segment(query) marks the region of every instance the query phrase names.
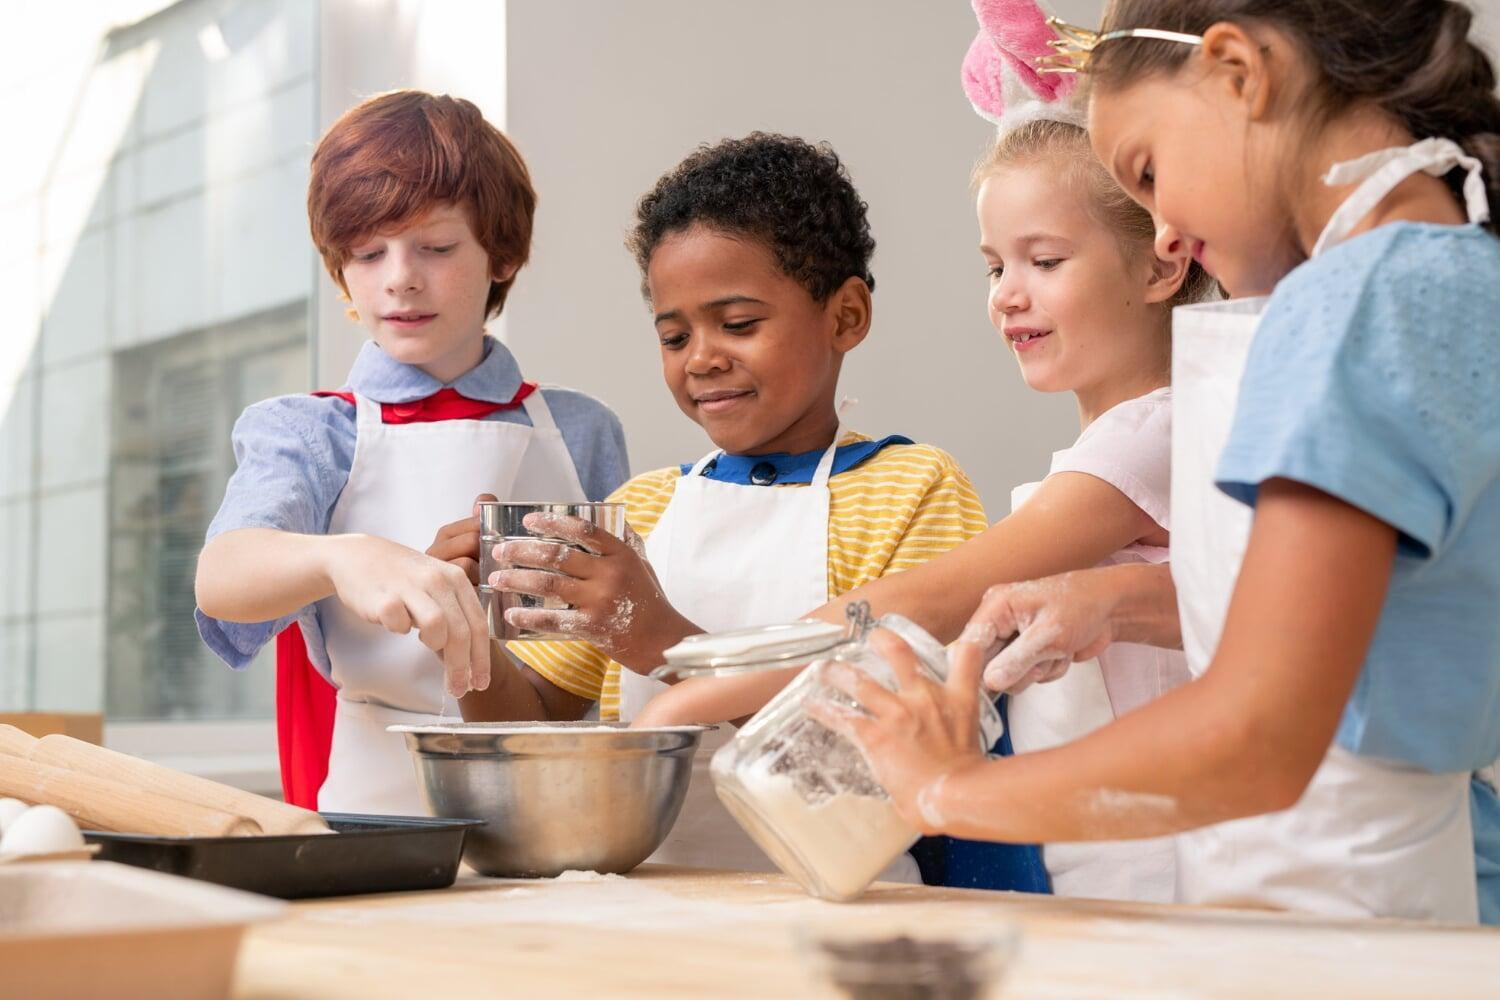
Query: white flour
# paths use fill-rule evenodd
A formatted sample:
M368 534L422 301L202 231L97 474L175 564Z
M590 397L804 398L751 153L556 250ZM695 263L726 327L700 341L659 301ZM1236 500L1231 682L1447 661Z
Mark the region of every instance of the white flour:
M613 613L609 619L603 623L606 636L618 636L629 632L633 626L635 611L635 603L628 597L623 596L616 599L613 606Z
M548 879L536 885L479 894L462 893L419 902L374 908L355 906L319 907L308 912L307 920L348 925L369 925L412 922L435 926L476 926L505 924L578 926L640 930L701 930L712 927L785 920L777 903L748 904L689 898L626 879L602 878L595 880Z
M569 869L554 877L553 881L565 883L597 882L606 881L624 881L624 876L616 873L602 873L591 870L583 870Z
M925 822L934 828L944 828L949 825L939 803L948 774L944 773L938 777L936 781L923 787L918 793L917 806Z
M1172 796L1107 788L1101 788L1086 802L1086 806L1093 817L1102 824L1101 829L1107 831L1115 829L1120 821L1136 821L1147 818L1169 825L1177 815L1179 802Z
M739 775L745 792L754 802L762 818L779 834L780 842L757 836L757 842L777 864L815 894L841 900L855 897L918 839L918 832L904 822L889 799L841 791L815 804L807 802L790 777L771 773L763 767L753 767Z

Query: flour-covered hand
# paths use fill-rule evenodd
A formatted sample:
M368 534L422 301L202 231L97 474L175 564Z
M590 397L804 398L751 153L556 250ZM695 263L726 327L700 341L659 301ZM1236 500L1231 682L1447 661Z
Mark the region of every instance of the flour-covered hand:
M321 545L324 556L324 572L335 596L357 617L401 635L416 631L420 640L443 660L446 691L457 698L473 690L484 691L490 684L490 644L487 624L472 582L461 567L416 551L382 537L350 534L326 536Z
M942 819L922 804L951 775L984 762L985 756L978 738L980 679L984 661L978 648L971 645L952 659L948 680L943 684L926 677L910 647L895 634L880 629L871 635L871 646L891 664L897 685L893 692L853 665L836 660L820 666L825 683L857 701L859 710L818 698L808 702L808 712L825 725L849 738L860 750L903 818L926 834L942 833Z
M984 686L992 691L1016 693L1033 683L1043 683L1060 678L1074 662L1091 659L1113 641L1112 619L1116 593L1108 586L1109 577L1092 569L1024 582L991 586L954 648L973 646L986 664L983 674Z
M564 515L535 513L527 516L524 527L540 537L534 540L509 540L496 546L493 555L502 568L491 575L490 584L498 590L556 599L571 607L559 610L514 608L506 610L506 622L519 628L551 633L588 641L627 667L647 671L662 663L662 650L700 630L676 611L668 601L637 539L620 539L586 520Z

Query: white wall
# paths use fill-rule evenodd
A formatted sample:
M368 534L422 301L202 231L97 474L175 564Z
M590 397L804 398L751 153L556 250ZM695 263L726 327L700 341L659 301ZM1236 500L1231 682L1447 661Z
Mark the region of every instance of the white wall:
M1492 60L1500 64L1500 0L1471 0L1470 6L1476 10L1477 16L1478 35Z
M507 308L509 341L532 376L575 386L605 398L624 419L635 471L693 459L710 447L705 436L676 409L661 382L655 336L638 291L639 275L621 243L638 197L697 144L762 128L832 142L868 203L876 247L875 329L844 370L843 389L862 401L851 422L869 434L903 433L953 451L977 482L992 516L1004 512L1010 486L1045 473L1049 454L1077 434L1072 400L1028 392L985 315L986 282L968 186L968 172L991 130L969 107L959 84L959 65L976 27L966 3L871 3L866 0L765 0L752 4L722 0L511 0L508 36L508 129L532 167L540 197L533 262L521 275Z
M505 128L507 0L319 0L319 83L317 136L321 136L344 112L368 96L393 89L414 88L460 96L474 102L495 126ZM347 316L348 305L313 251L317 333L312 383L321 388L340 387L365 336Z

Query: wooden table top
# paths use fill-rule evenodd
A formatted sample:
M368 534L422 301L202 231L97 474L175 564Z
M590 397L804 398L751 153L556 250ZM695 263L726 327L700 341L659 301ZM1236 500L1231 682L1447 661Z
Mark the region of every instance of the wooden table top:
M1500 996L1500 930L1382 921L1330 921L1277 913L1090 901L914 886L879 885L853 904L833 904L811 899L785 877L644 866L628 877L529 881L493 880L467 875L449 890L294 903L284 920L251 928L240 955L235 996L243 1000L291 997L366 998L378 996L796 997L837 996L799 946L798 939L821 928L867 931L875 939L907 933L1020 929L1020 947L1002 984L1003 997L1077 997Z

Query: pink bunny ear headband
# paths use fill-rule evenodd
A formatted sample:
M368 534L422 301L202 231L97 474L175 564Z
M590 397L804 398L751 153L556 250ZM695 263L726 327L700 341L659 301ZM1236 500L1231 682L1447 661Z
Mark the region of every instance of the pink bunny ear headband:
M1052 44L1058 37L1035 0L971 0L981 28L962 62L962 85L972 105L981 116L996 124L1002 134L1034 119L1054 120L1084 126L1085 112L1069 99L1076 82L1076 75L1038 72L1039 61L1058 54Z

